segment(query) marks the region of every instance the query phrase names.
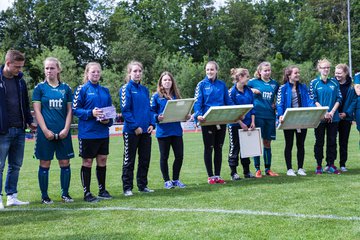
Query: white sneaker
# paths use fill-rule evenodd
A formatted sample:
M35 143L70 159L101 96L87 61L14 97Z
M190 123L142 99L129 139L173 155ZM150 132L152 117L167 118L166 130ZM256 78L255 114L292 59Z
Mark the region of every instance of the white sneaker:
M288 171L287 169L287 176L297 176L293 169L289 169Z
M133 196L133 192L131 190L127 190L125 191L124 192L124 196L128 197Z
M17 194L15 193L11 195L8 195L7 198L7 202L6 206L14 206L27 205L30 203L28 202L21 201L17 199Z
M3 204L1 196L2 197L0 194L0 210L4 209L4 205Z
M297 172L297 174L298 174L302 176L306 176L307 175L305 170L303 168L299 168Z
M343 172L347 172L349 170L345 167L341 167L340 170Z

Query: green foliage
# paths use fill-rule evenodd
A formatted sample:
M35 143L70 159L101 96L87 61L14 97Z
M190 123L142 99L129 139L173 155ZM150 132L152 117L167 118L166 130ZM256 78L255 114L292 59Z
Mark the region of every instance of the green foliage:
M102 72L102 80L101 84L109 89L112 99L113 104L119 112L120 106L119 91L120 87L124 84L124 76L120 76L115 70L111 69L104 69Z
M31 62L33 69L39 72L41 76L44 76L44 68L43 61L48 57L54 57L58 59L61 63L62 72L61 73L61 81L66 83L73 89L82 83L82 74L80 74L80 70L77 69L75 60L68 49L64 47L55 46L52 51L44 46L44 51L34 59L31 60ZM35 84L36 84L44 78L44 77L40 79L36 79Z
M244 0L228 0L221 8L215 8L213 0L133 0L125 1L103 0L33 0L16 0L10 9L0 12L0 51L5 52L10 48L15 48L26 53L27 59L38 59L45 51L54 50L56 46L65 47L76 61L76 69L83 67L88 61L99 61L104 68L116 75L125 75L124 69L131 60L141 61L145 66L143 82L154 92L160 69L167 69L169 64L174 67L171 71L177 75L184 96L193 96L193 87L203 76L202 68L206 59L216 60L220 64L219 78L224 79L229 84L229 70L234 67L246 67L252 73L260 62L267 60L273 63L273 78L281 80L282 70L290 61L300 65L326 57L332 60L333 64L348 62L347 37L347 10L346 1L336 0L264 0L260 1ZM351 0L352 56L354 69L359 71L360 61L360 1ZM33 68L31 61L26 61L26 68L31 87L43 77L39 64ZM282 58L276 57L277 53L281 53ZM315 74L311 71L307 74Z
M160 75L164 71L168 71L172 73L176 81L181 93L182 97L185 98L193 97L196 85L200 81L204 78L204 67L205 63L193 63L193 58L188 56L182 56L180 53L172 54L167 53L157 57L155 62L153 66L154 86L156 86L158 80ZM157 87L153 87L153 91L155 91Z

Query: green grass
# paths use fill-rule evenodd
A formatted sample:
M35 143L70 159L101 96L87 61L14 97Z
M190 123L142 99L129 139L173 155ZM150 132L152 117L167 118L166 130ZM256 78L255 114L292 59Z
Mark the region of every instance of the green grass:
M287 177L283 151L284 142L282 131L277 132L277 140L272 143L273 151L273 170L281 174L278 178L265 177L261 179L248 179L231 183L227 161L228 138L224 144L222 176L228 181L226 185L208 185L203 158L203 145L200 133L188 133L184 134L185 156L181 178L188 186L184 189L164 190L159 164L159 153L156 138L153 138L152 157L149 174L149 187L156 189L154 194L139 194L134 187L134 197L125 198L122 194L121 171L122 167L123 137L112 137L108 164L107 187L114 199L92 204L84 202L80 180L81 159L77 157L71 161L72 175L70 194L76 201L72 204L60 203L59 168L55 160L50 172L49 196L56 202L50 206L45 206L40 203L40 192L37 180L38 162L32 158L34 142L29 140L26 144L26 156L20 173L19 188L19 198L32 202L29 206L8 208L0 213L0 225L1 239L13 238L18 239L360 239L360 209L359 205L360 189L359 135L353 126L349 147L348 173L337 175L324 174L320 176L314 175L315 161L313 155L314 131L309 129L307 137L305 167L309 176ZM95 171L93 166L92 192L97 193ZM260 211L282 214L281 216L269 215L260 215ZM329 219L313 216L315 215L345 217ZM205 209L228 210L227 212L211 212ZM78 141L74 138L74 149L78 148ZM303 217L295 217L290 214L303 214ZM148 208L164 209L160 211L152 211ZM292 163L296 167L295 154ZM195 212L191 209L206 210ZM180 212L181 208L189 211ZM352 221L346 218L355 217ZM175 212L165 209L175 209ZM242 210L252 212L238 212Z

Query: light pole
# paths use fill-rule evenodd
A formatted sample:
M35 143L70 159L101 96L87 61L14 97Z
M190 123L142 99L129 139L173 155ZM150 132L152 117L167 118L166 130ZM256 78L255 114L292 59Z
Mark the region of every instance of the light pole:
M352 76L352 58L351 41L351 35L350 18L350 0L347 0L347 10L348 26L348 43L349 59L349 75Z

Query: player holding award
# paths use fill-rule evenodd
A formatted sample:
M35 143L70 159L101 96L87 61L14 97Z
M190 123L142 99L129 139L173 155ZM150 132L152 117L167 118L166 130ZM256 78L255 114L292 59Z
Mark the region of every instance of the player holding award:
M184 153L183 140L183 131L180 122L162 123L160 122L164 119L163 112L168 101L168 100L179 99L181 98L180 94L175 81L171 73L165 71L160 76L157 87L157 92L152 96L151 103L151 108L155 114L154 116L156 123L156 138L157 136L160 152L160 166L164 181L164 186L167 190L175 187L184 188L187 186L179 180L180 171L182 166ZM168 162L170 147L172 147L175 157L172 169L173 169L173 177L171 182L170 180L168 166Z
M207 63L205 68L206 72L206 77L201 81L198 84L195 91L194 118L200 122L206 122L203 116L211 106L215 106L234 105L228 94L228 90L224 82L217 79L218 65L215 61L211 61ZM202 134L204 146L204 160L208 176L208 184L224 184L225 182L220 176L222 160L222 147L224 142L226 131L226 124L218 125L202 126ZM214 151L214 161L212 159L213 149ZM213 162L214 162L214 171L213 170Z
M238 121L238 123L230 124L228 125L229 139L230 144L228 161L231 172L231 179L234 181L240 180L240 177L237 172L237 168L239 161L240 144L239 139L239 129L243 129L244 131L253 130L255 127L255 112L252 108L245 116L243 119ZM232 68L231 71L231 75L234 83L235 83L233 87L229 90L230 97L236 105L249 104L253 104L254 100L253 94L251 90L247 85L249 78L249 73L247 69L241 68ZM249 167L250 165L250 158L241 158L241 162L243 169L244 178L253 178L254 176L250 171Z
M300 71L298 67L294 66L290 66L286 68L285 67L283 79L284 83L279 89L277 97L277 101L276 105L277 109L277 115L279 119L279 122L283 122L283 115L287 108L310 107L315 106L309 96L307 86L304 84L299 82L300 80ZM292 164L291 160L292 156L292 150L294 138L294 134L296 136L297 156L297 165L298 169L297 174L303 176L307 175L303 167L305 152L304 142L305 142L307 131L307 129L291 129L287 130L284 130L285 146L284 154L287 168L287 176L296 176L295 172L292 168Z
M98 120L103 117L103 113L100 108L112 106L112 100L108 89L100 85L99 82L101 75L101 67L99 63L95 62L91 62L86 65L84 75L83 84L77 88L74 95L73 106L74 115L76 115L79 119L78 129L79 147L79 154L82 158L81 177L81 181L83 186L84 196L84 201L91 202L98 202L98 198L105 199L111 199L112 197L106 189L105 185L106 177L106 171L107 157L109 153L109 127L113 124L113 119ZM98 184L99 193L97 198L90 192L91 174L92 163L94 158L96 158L97 167L96 168L96 173Z

